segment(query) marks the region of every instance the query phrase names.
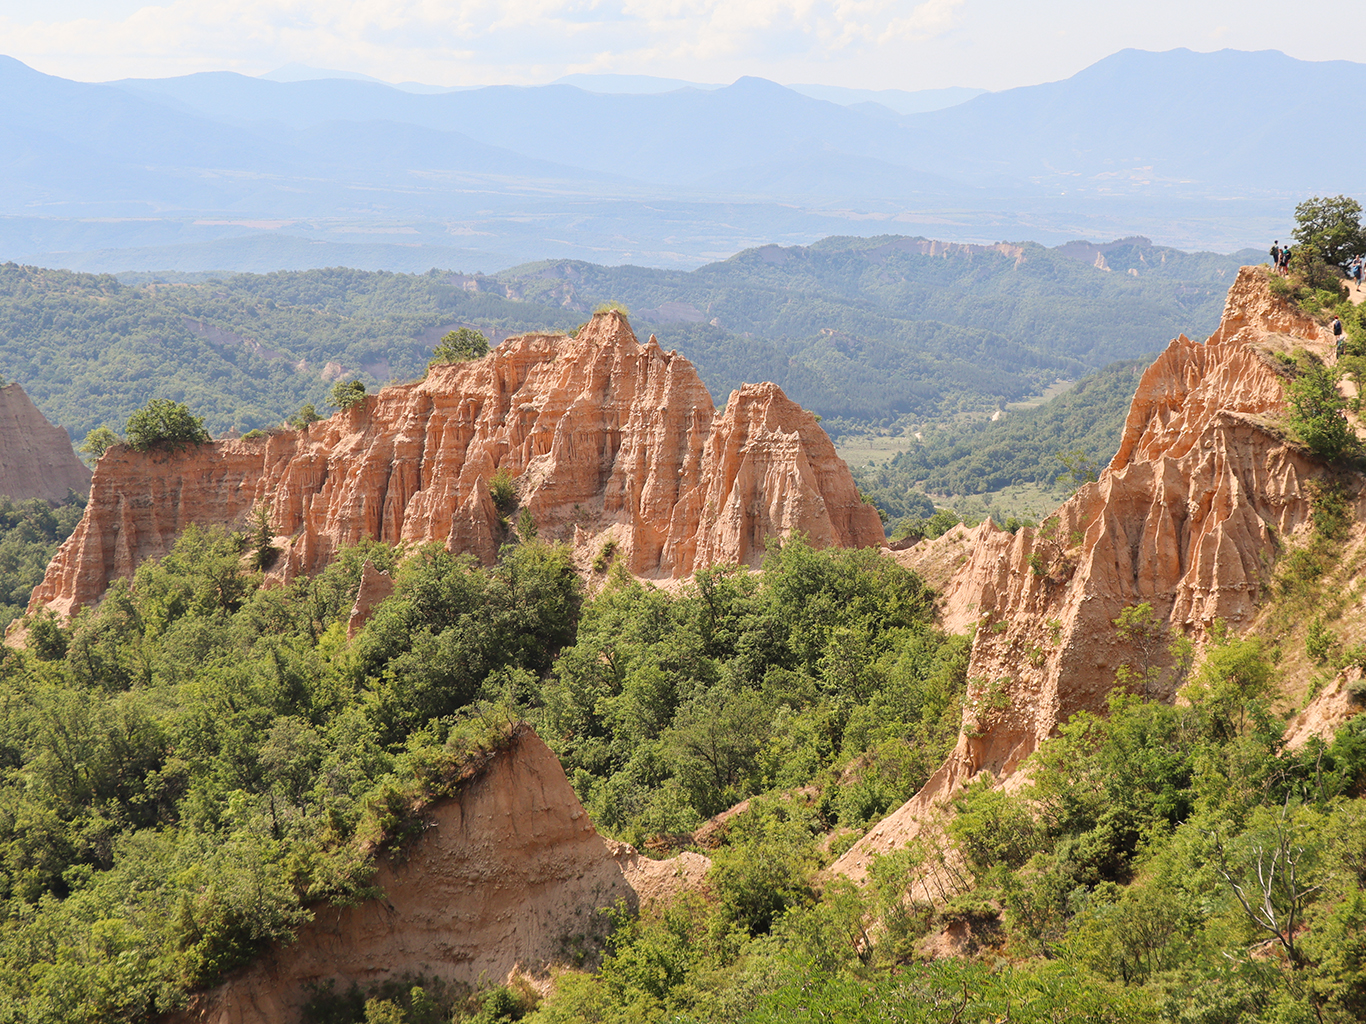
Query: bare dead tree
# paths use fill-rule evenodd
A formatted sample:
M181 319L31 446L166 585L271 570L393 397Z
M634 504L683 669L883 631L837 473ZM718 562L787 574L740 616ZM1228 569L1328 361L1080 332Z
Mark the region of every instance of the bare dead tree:
M1233 892L1246 916L1254 926L1273 935L1285 951L1292 966L1300 966L1300 957L1295 945L1295 934L1309 900L1322 886L1308 883L1304 876L1307 869L1307 844L1297 842L1293 825L1288 819L1288 804L1281 809L1272 833L1253 842L1246 866L1231 864L1219 834L1211 832L1219 862L1220 873Z

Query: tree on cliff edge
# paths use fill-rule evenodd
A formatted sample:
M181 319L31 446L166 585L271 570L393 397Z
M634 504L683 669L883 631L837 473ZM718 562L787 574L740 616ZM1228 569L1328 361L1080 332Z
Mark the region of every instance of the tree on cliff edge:
M331 391L329 400L332 405L343 410L349 409L363 401L366 395L365 384L357 378L349 381L337 381Z
M490 351L488 338L480 332L467 327L462 327L456 330L449 332L440 339L429 365L470 361L482 358Z
M211 440L202 418L193 416L186 405L167 399L154 398L130 416L124 431L128 444L137 451L145 451L160 448L176 451L193 444L202 444Z
M1337 266L1344 265L1357 255L1366 252L1366 235L1361 226L1362 205L1355 199L1342 195L1330 198L1314 196L1297 205L1295 212L1297 225L1292 234L1297 243L1311 245L1318 249L1328 263Z

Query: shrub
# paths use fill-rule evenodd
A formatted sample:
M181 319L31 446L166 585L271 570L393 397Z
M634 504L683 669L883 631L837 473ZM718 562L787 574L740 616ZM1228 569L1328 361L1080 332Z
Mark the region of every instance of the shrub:
M598 574L605 573L610 566L615 556L617 549L617 542L613 539L608 539L603 544L593 561L592 566L593 571Z
M311 403L305 403L296 414L288 419L289 425L295 429L300 430L312 423L320 421L323 417L317 412L315 406Z
M364 400L366 393L365 385L358 379L353 379L349 381L338 381L334 386L330 394L330 401L332 405L344 410L351 408Z
M533 539L539 534L532 514L529 508L522 508L517 520L517 536L524 541Z
M1314 454L1329 461L1341 458L1357 446L1356 437L1343 413L1346 404L1337 387L1337 375L1321 363L1311 360L1305 373L1287 387L1289 410L1287 425L1292 434Z
M88 462L96 462L110 446L121 443L122 439L110 428L102 425L88 432L82 443L77 450L81 455L86 456Z
M203 444L210 440L203 418L193 416L185 405L168 399L152 399L141 409L131 415L124 429L128 444L137 451L145 451L160 448L176 451L193 444Z
M1323 664L1338 641L1334 632L1326 628L1321 618L1315 617L1309 625L1305 641L1307 654L1316 664Z
M462 327L457 330L449 332L441 338L428 365L452 363L476 360L486 356L490 350L488 338L482 333L467 327Z
M515 483L512 476L506 467L500 467L490 479L488 485L490 496L498 513L502 517L508 517L516 505L516 492Z

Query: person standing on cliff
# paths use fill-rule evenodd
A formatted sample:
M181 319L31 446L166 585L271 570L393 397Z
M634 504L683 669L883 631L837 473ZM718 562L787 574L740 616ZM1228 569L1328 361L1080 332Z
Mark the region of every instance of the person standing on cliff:
M1342 357L1344 348L1344 339L1343 326L1339 317L1335 316L1330 325L1334 336L1336 357L1339 359Z
M1281 251L1278 240L1275 240L1270 250L1271 264L1274 271L1279 272Z

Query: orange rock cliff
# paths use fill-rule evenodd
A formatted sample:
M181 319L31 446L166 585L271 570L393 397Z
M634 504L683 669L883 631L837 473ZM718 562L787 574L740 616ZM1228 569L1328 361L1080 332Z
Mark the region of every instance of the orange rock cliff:
M577 336L529 335L508 340L479 362L434 366L421 382L388 387L328 420L265 438L217 441L179 453L139 453L122 446L109 450L97 465L86 515L33 594L30 611L46 606L64 614L98 600L113 579L131 574L141 561L164 554L189 523L241 528L257 502L265 502L285 555L275 571L286 578L326 566L341 546L369 537L393 543L437 541L490 562L496 555L501 527L486 484L502 468L515 477L520 504L532 514L541 536L569 541L588 558L610 539L630 572L647 577L681 577L716 561L757 562L767 538L803 530L817 546L874 546L885 538L876 510L861 501L851 476L813 415L793 403L773 384L746 385L734 392L720 415L690 361L650 341L639 345L621 313L596 314Z
M1324 473L1323 465L1286 442L1277 425L1285 410L1284 381L1275 352L1301 346L1326 359L1333 349L1327 333L1315 320L1272 295L1263 270L1245 266L1232 286L1219 329L1202 345L1178 336L1142 376L1127 418L1119 451L1097 481L1084 486L1039 527L1006 534L988 522L896 555L908 565L935 558L961 563L943 590L944 621L954 631L976 624L963 729L956 748L923 790L846 853L832 869L859 878L873 854L892 848L917 831L916 824L934 805L980 771L1007 776L1067 717L1081 710L1101 711L1122 664L1139 665L1140 654L1117 637L1113 622L1125 608L1147 601L1170 632L1200 641L1217 618L1236 630L1250 625L1276 556L1278 541L1310 523L1309 483Z
M0 387L0 495L15 499L42 498L60 502L71 490L83 494L89 489L91 474L75 455L70 439L64 430L50 423L18 384Z

